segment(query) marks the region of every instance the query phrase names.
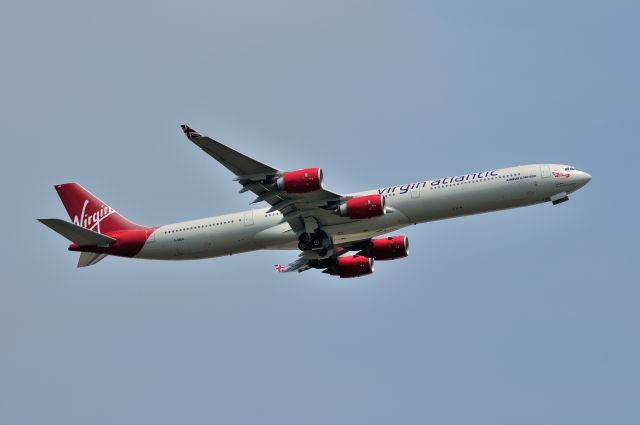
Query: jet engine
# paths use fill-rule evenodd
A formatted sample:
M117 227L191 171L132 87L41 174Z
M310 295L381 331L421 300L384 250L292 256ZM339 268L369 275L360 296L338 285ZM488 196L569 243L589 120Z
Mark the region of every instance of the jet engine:
M351 256L342 256L334 260L324 272L333 275L337 275L343 278L359 277L373 273L374 269L373 264L375 259L359 255L353 255Z
M377 194L372 195L355 197L340 205L338 210L340 215L354 219L361 219L374 217L383 215L386 213L385 206L385 200L384 196Z
M323 174L321 168L306 168L308 169L295 170L286 172L276 180L276 185L279 190L285 191L288 193L306 193L322 189Z
M391 260L408 256L409 252L409 242L407 236L392 236L384 238L374 239L361 251L362 254L377 260Z

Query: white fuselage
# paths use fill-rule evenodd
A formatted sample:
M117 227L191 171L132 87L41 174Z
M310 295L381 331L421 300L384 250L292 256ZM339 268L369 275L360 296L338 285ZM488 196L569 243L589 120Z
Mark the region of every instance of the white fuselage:
M321 227L336 244L376 237L399 229L408 225L541 203L562 192L571 193L586 184L588 175L577 170L565 173L565 165L549 164L534 164L461 175L366 191L349 195L354 196L382 194L386 199L387 213L382 216ZM298 236L278 212L268 213L267 207L161 226L152 234L136 257L151 259L196 259L222 256L262 249L297 249Z

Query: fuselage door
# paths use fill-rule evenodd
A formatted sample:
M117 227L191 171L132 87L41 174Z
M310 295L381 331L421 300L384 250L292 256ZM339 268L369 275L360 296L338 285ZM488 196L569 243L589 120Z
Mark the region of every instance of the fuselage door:
M253 214L253 210L252 210L244 213L244 224L245 226L249 226L254 224Z
M541 176L542 178L546 178L550 177L551 173L550 170L550 166L546 164L542 164L544 165L540 165L540 170Z
M420 186L418 183L415 188L411 189L411 198L414 199L420 198Z

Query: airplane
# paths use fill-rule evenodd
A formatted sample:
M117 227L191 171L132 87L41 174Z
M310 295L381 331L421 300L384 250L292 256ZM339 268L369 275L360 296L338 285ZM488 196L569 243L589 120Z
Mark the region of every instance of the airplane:
M109 256L164 260L205 259L264 249L299 250L299 256L287 266L275 265L277 272L300 272L316 268L330 275L348 278L368 275L374 272L374 261L401 259L409 254L409 239L402 235L385 236L409 225L548 202L555 205L568 201L570 195L592 180L589 174L570 165L556 164L532 164L471 173L380 188L349 194L341 194L324 188L323 173L319 167L284 171L262 163L197 132L185 124L182 129L188 139L229 170L241 186L239 193L252 192L256 197L250 204L266 202L268 207L153 227L135 224L77 183L57 184L55 188L72 222L51 218L38 220L72 242L67 249L81 253L76 267L91 266Z

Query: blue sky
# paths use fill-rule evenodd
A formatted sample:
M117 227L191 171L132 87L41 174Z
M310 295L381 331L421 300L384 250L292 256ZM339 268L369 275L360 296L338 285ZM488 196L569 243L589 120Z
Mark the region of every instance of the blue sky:
M639 126L638 2L612 1L246 2L25 2L6 4L0 17L0 46L3 52L0 105L4 149L0 170L4 182L2 266L0 293L0 424L264 423L269 424L423 424L624 424L640 422L640 366L637 196L636 181ZM291 261L296 252L261 252L196 262L150 262L108 258L95 267L76 270L77 255L66 251L67 242L35 221L39 217L67 217L51 185L77 180L134 221L154 225L246 209L252 197L240 194L228 171L192 146L180 133L181 122L279 168L322 166L329 189L346 192L524 163L555 162L571 164L592 174L592 182L561 206L546 205L408 227L413 252L406 260L378 263L374 276L342 281L313 271L297 275L275 274L272 264Z

